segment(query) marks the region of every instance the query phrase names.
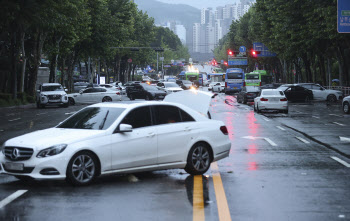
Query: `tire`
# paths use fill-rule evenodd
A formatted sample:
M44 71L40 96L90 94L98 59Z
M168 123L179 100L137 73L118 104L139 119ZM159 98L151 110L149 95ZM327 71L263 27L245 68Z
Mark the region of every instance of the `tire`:
M327 100L328 101L331 103L335 103L337 100L336 96L332 94L330 95L328 95Z
M63 105L64 108L68 108L69 106L69 102L68 102L64 104Z
M237 95L236 101L237 99L237 103L241 103L240 99L239 99Z
M90 184L95 180L98 173L98 161L95 156L91 153L87 151L81 151L74 155L69 162L66 173L67 181L76 186L85 186Z
M254 103L254 112L256 112L257 111Z
M135 100L134 96L131 94L129 96L130 100Z
M343 108L343 112L346 114L350 114L350 104L348 102L344 102Z
M257 104L257 113L261 113L261 111L258 106Z
M69 105L75 105L75 102L74 98L69 97L68 100Z
M306 96L304 101L305 103L309 103L310 101L310 100L309 96Z
M283 112L286 114L288 114L289 110L288 109Z
M108 96L104 97L103 96L102 102L112 102L112 98Z
M198 143L193 146L189 152L185 169L186 172L192 175L201 175L203 174L209 169L212 159L210 148L207 144L203 143Z
M243 104L247 104L247 101L244 97Z

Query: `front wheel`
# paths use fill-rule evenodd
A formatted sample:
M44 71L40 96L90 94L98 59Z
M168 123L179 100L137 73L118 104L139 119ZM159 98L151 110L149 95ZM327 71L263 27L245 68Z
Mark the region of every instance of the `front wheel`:
M83 151L74 155L71 159L68 165L66 174L67 178L68 181L74 185L78 186L82 186L87 185L94 181L94 178L95 180L97 174L98 168L97 160L95 156L89 152L85 151Z
M343 112L346 114L349 114L350 112L350 106L348 102L344 102L343 108Z
M75 105L75 100L73 98L69 97L68 100L69 105Z
M135 100L134 96L131 94L129 96L130 100Z
M108 97L103 97L102 102L112 102L112 98L107 96Z
M206 144L202 143L198 143L193 146L189 152L187 160L187 164L185 168L186 172L192 175L201 175L205 173L209 168L210 167L211 159L210 147Z
M327 98L328 101L332 103L336 102L337 100L336 96L334 95L329 95Z

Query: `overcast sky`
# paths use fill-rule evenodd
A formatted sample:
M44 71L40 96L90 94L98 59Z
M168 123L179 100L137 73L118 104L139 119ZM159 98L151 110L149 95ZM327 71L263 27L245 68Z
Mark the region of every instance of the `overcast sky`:
M212 7L214 8L218 6L223 6L227 4L233 4L237 1L235 0L157 0L159 1L167 3L176 4L185 4L190 5L197 8L201 9L202 8Z

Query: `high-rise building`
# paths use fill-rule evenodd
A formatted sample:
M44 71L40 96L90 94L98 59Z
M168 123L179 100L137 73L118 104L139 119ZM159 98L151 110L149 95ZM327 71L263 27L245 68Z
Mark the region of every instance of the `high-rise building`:
M176 31L175 33L180 39L183 44L186 44L186 30L185 26L181 25L176 25L175 27Z
M223 11L224 7L220 6L216 8L215 15L215 19L223 19Z

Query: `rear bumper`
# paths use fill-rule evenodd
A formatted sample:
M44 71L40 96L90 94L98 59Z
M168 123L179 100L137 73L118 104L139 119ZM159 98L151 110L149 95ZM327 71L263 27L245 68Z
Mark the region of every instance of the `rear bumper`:
M288 110L288 103L284 104L280 104L268 103L262 103L264 104L259 104L259 106L258 106L260 110Z

